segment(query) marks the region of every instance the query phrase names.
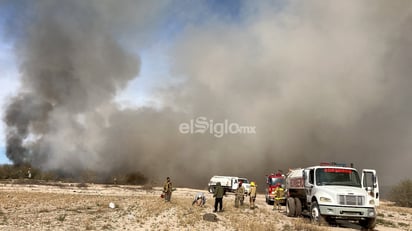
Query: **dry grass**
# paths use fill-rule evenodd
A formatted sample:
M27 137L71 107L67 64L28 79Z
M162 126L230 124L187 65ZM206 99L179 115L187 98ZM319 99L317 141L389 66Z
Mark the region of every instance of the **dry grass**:
M408 214L412 214L412 208L402 207L396 206L395 203L387 201L382 201L379 207L379 209L390 211L396 212L399 213Z
M204 207L191 206L192 199L198 190L184 189L179 189L173 193L171 202L165 202L160 196L160 188L152 188L125 186L108 187L91 184L87 187L79 187L74 184L62 187L56 186L27 186L20 185L4 186L0 188L0 230L53 230L57 229L66 230L144 230L278 230L286 231L291 230L306 230L311 231L334 230L340 228L328 227L321 227L310 224L308 219L287 217L284 212L272 211L272 207L265 204L263 196L256 203L258 208L250 211L247 201L242 208L235 208L233 194L223 198L224 212L216 213L218 219L217 223L203 220L203 215L212 212L214 201L210 194L206 194L208 200ZM396 212L388 205L383 206L391 209L383 209L379 211L380 225L379 231L391 227L396 227L403 230L410 230L412 217L409 211ZM110 201L116 205L114 209L109 208Z
M411 230L412 224L412 208L408 208L395 206L395 203L386 201L382 201L380 207L379 205L377 223L380 226L387 228L395 228L399 230Z
M293 230L300 231L325 231L329 229L326 227L322 227L315 225L312 224L307 220L298 219L293 222Z

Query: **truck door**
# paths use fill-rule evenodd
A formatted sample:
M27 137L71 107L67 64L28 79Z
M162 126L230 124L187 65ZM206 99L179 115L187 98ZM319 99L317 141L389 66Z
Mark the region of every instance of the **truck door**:
M362 186L369 194L374 201L374 203L377 207L379 204L379 197L380 197L379 193L379 189L378 178L375 170L369 169L365 169L363 170L362 171Z
M238 179L236 178L232 178L232 188L231 186L232 191L235 191L238 187Z
M314 185L314 180L315 182L314 175L314 169L305 169L304 171L303 169L304 184L306 196L306 199L308 203L311 202L312 192Z

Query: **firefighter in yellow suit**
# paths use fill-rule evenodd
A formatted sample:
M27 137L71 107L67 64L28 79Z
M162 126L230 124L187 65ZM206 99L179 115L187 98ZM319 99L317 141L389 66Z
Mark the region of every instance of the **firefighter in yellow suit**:
M277 209L279 212L281 209L281 203L285 201L285 193L283 188L282 185L280 185L276 188L275 193L275 201L273 210Z
M254 209L255 208L255 204L253 203L255 203L256 195L257 186L256 186L255 182L251 182L250 187L249 197L250 199L250 209Z

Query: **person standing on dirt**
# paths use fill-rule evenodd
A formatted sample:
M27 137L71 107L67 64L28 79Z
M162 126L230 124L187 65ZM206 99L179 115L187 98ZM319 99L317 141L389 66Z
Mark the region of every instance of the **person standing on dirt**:
M32 177L31 168L28 168L27 175L27 176L30 180Z
M170 178L171 177L167 177L165 182L164 183L163 187L164 187L163 193L165 194L165 200L166 202L170 202L171 198L172 190L172 184Z
M220 182L217 182L214 193L213 197L215 198L214 211L212 212L216 212L218 211L222 212L223 202L224 191L223 187L222 187ZM218 204L219 206L219 210L217 210L218 208Z
M251 182L250 187L249 197L250 199L250 209L254 209L255 207L255 203L254 205L256 197L257 185L256 186L255 182Z
M240 203L240 206L243 206L245 190L244 186L242 185L242 181L239 181L239 183L238 187L236 191L235 198L235 207L238 208Z
M284 189L282 185L278 185L278 186L275 191L275 201L273 209L274 210L278 209L276 210L280 211L281 209L281 202L285 200L285 194Z

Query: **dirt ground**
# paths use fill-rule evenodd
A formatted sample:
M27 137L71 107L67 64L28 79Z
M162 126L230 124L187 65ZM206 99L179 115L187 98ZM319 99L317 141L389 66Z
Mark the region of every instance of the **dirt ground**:
M201 190L178 188L173 193L171 202L167 203L160 197L161 189L156 187L144 186L103 185L91 184L75 184L53 182L35 184L18 182L0 182L0 230L286 230L361 230L360 226L347 222L340 222L337 227L324 226L320 227L310 224L309 219L304 217L296 218L288 218L283 212L273 211L272 206L266 205L264 195L258 195L256 204L258 208L250 210L247 202L242 208L234 208L234 196L229 194L223 200L224 211L216 214L217 222L203 220L205 214L212 213L214 200L209 192L203 191L207 198L205 207L191 206L194 195ZM378 224L375 230L412 230L412 209L396 207L389 202L382 202L378 212ZM114 208L109 207L110 203L114 203Z

